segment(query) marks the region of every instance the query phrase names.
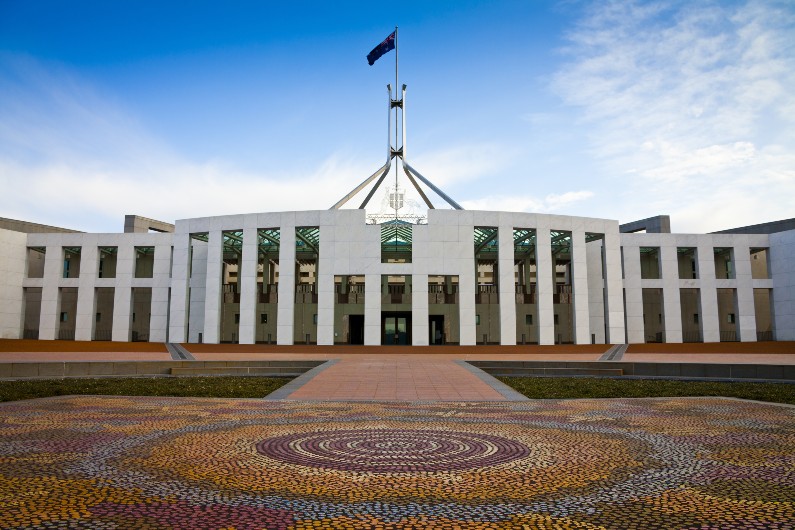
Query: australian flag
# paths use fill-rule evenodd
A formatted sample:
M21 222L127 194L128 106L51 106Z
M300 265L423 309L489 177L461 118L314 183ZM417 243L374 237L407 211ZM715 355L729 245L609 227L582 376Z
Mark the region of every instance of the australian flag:
M367 56L368 63L372 66L379 58L391 50L395 49L395 45L396 35L394 30L387 38L373 49Z

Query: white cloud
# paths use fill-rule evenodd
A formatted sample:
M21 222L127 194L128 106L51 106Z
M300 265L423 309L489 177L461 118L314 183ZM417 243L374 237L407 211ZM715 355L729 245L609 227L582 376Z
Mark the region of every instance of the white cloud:
M243 173L212 163L198 165L185 162L165 164L153 171L141 174L135 165L106 169L92 167L92 162L55 163L27 166L0 159L0 182L25 182L26 186L8 186L0 199L0 207L6 216L91 231L118 231L122 226L124 214L134 213L167 221L183 218L239 213L328 208L339 199L350 184L352 175L362 175L362 167L332 156L310 175L263 176Z
M585 190L573 192L568 192L561 194L550 194L543 198L526 195L514 195L510 196L500 195L494 195L475 200L462 201L462 205L467 209L478 210L547 213L557 211L593 197L593 192Z
M275 171L265 174L241 171L229 163L217 160L191 161L174 152L166 143L148 133L124 107L101 95L89 84L59 67L45 66L24 58L0 55L0 112L4 117L0 124L0 216L22 219L89 231L112 232L121 230L124 214L138 214L167 221L190 217L252 212L328 208L374 169L348 156L331 153L312 172L299 174L290 170Z
M750 1L744 3L653 1L617 1L594 3L570 35L569 61L557 74L553 86L567 102L583 109L583 125L590 130L590 149L603 174L614 175L615 184L633 189L633 198L658 209L640 214L671 213L675 229L685 225L689 231L712 230L792 216L791 198L795 196L795 172L783 162L795 151L795 40L795 10L790 2ZM734 215L709 215L729 211Z
M514 162L518 153L513 150L495 142L487 143L459 145L422 154L415 160L409 156L408 161L410 165L443 190L445 186L451 186L465 183L478 179L486 178Z

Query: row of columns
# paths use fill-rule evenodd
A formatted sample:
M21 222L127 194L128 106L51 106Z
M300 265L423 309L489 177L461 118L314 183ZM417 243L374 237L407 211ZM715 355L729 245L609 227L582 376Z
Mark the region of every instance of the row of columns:
M80 273L78 278L62 278L63 256L63 247L59 245L47 246L45 252L44 277L41 281L42 289L39 328L39 340L53 340L58 338L61 288L77 288L77 303L75 319L75 340L89 341L93 339L96 309L96 288L114 287L112 341L131 341L132 288L152 288L149 340L153 342L165 342L167 338L168 311L171 259L171 246L167 244L155 245L153 278L135 278L135 246L127 245L118 247L115 278L98 278L99 246L95 244L81 246ZM27 280L27 285L32 286L36 280Z
M735 279L715 279L714 246L706 244L697 245L698 279L679 279L677 246L667 245L660 247L660 259L661 279L641 279L640 246L623 245L623 257L624 261L627 323L627 338L630 343L645 343L642 288L661 288L663 293L663 319L666 343L679 343L683 341L680 299L680 288L699 288L702 336L703 342L720 342L720 331L717 292L718 287L736 289L737 309L737 329L740 340L744 342L756 341L756 320L754 302L754 281L752 277L750 259L735 259L739 256L750 256L750 247L746 245L733 247L735 271Z
M554 315L555 271L552 259L551 230L547 228L536 228L537 302L537 312L539 335L539 344L554 344ZM606 341L610 343L622 343L624 339L622 281L620 275L620 244L618 233L607 233L603 236L604 262L599 265L605 271L604 282L606 309L605 315L607 336ZM589 286L586 235L583 229L573 229L571 233L571 258L574 324L574 340L576 344L589 344L591 340L589 296ZM514 264L513 225L499 226L499 282L500 298L501 344L512 345L516 343L516 307L514 303Z
M257 228L243 229L242 255L238 275L240 286L240 316L238 336L241 344L255 343L256 325L258 242ZM203 340L208 343L218 343L220 338L222 290L223 231L208 232L204 311ZM172 286L170 336L172 341L187 341L191 235L177 232L174 236L174 257ZM516 313L515 298L513 225L500 225L498 266L500 297L501 344L516 345ZM537 292L539 344L554 344L554 306L555 280L551 252L550 228L536 228L538 278L547 278L538 282ZM321 226L318 266L318 344L330 345L334 344L334 278L332 245L322 243L333 240L333 226ZM604 261L601 265L605 271L607 341L624 342L623 301L621 290L619 238L617 232L604 235ZM572 230L572 270L575 342L580 344L590 343L590 323L586 235L584 230ZM476 325L474 245L470 243L471 261L463 270L444 272L459 276L460 344L475 345ZM365 273L365 345L381 344L381 274L406 274L390 270L391 265L384 264L377 273ZM277 344L293 344L294 305L296 280L294 267L281 266L278 287ZM412 336L414 345L428 345L428 271L412 275ZM279 262L283 264L295 262L295 226L285 223L280 228ZM349 270L336 273L350 274Z

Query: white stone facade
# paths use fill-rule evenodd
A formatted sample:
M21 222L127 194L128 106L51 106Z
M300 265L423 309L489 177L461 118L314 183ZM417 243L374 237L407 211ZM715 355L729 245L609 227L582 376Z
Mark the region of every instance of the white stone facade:
M723 340L755 341L774 331L777 340L795 340L795 230L770 235L718 234L620 233L617 221L568 216L486 211L429 210L426 224L411 225L411 259L406 262L383 262L381 225L368 224L364 210L324 210L249 214L177 220L174 233L85 234L81 233L19 233L0 229L0 338L20 338L32 329L44 341L59 338L67 328L76 340L99 340L98 328L108 325L109 339L215 343L229 341L250 344L268 339L279 344L292 344L305 337L312 343L331 346L352 330L357 311L363 315L362 336L366 346L385 342L385 305L394 304L405 314L411 345L426 345L435 340L431 328L442 301L429 296L429 277L455 281L455 319L446 320L445 335L461 345L474 345L486 339L510 346L524 340L541 344L645 342L651 340L717 342ZM494 290L491 305L483 305L473 235L476 227L497 228L497 249L491 262ZM306 292L296 288L307 273L298 265L296 228L316 226L319 236L312 288ZM534 231L533 271L532 293L521 299L514 235L518 229ZM278 229L278 281L273 280L276 292L266 293L268 281L258 249L262 229ZM341 277L364 281L362 307L341 317L338 305ZM563 266L553 263L552 236L563 232L570 242ZM236 233L241 240L234 268L224 265L226 233ZM114 249L115 271L112 277L99 277L102 248ZM66 271L64 251L79 248L79 273ZM43 277L30 277L31 257L44 255ZM150 249L148 271L142 276L136 263L141 249ZM404 278L406 291L390 296L387 286L395 278ZM481 334L481 319L499 319L494 329ZM770 262L762 270L751 261L761 256ZM768 298L772 307L755 307ZM230 275L235 286L227 289Z
M778 340L795 341L795 231L789 231L770 235L770 239L773 246L771 250L771 269L773 289L774 311L777 335Z

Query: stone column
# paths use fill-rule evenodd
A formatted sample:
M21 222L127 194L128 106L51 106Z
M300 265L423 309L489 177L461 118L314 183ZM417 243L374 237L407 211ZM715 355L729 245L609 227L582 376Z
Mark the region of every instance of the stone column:
M95 321L96 304L95 299L95 285L98 272L98 248L95 235L89 235L83 240L81 250L81 257L77 299L75 336L75 340L82 341L92 341Z
M737 328L740 342L756 342L757 338L756 333L756 317L754 301L753 286L750 256L750 247L746 244L734 246L733 251L733 256L735 263L735 275L737 287L736 291L738 318Z
M550 345L555 343L554 328L554 302L555 272L552 261L551 250L551 236L549 227L537 227L536 232L537 292L538 317L539 345Z
M238 276L240 291L240 307L239 344L255 344L256 335L256 311L258 294L257 289L258 265L258 228L245 228L243 232L243 244L242 253ZM264 274L267 271L263 271L263 279L266 280Z
M603 266L603 248L604 240L596 240L586 244L587 260L588 288L589 316L589 332L594 335L595 343L600 344L606 343L605 328L606 330L605 311L605 304L606 300L605 296Z
M428 291L428 274L414 274L412 277L412 345L417 346L425 346L429 345L429 314Z
M683 339L681 313L680 284L678 272L678 266L677 247L675 241L664 241L660 248L660 262L663 284L663 304L665 339L665 343L681 343Z
M59 323L59 286L62 278L63 264L63 250L61 245L46 245L40 313L39 334L39 340L56 340Z
M151 299L149 342L163 342L167 341L168 321L169 287L172 262L172 248L169 241L155 245Z
M222 293L223 253L223 232L218 230L208 232L208 241L207 264L205 288L205 299L203 343L216 344L220 342L220 336Z
M334 284L335 238L333 225L320 225L319 231L318 276L317 280L318 298L318 309L317 345L334 345L334 322L335 300Z
M120 244L118 247L115 288L114 293L114 302L112 332L112 341L128 342L131 340L132 284L135 268L135 252L134 241L128 239L129 243Z
M621 242L618 230L618 222L607 225L604 237L604 260L603 264L605 287L607 335L606 342L612 344L618 344L623 343L627 340L625 322L624 289L624 281L622 277L621 248ZM639 254L638 256L638 278L639 282ZM641 325L642 323L642 299L641 301Z
M172 342L187 342L188 338L187 334L189 303L188 297L189 293L190 255L190 233L174 233L173 240L173 257L171 277L171 298L170 302L168 340Z
M474 250L474 225L460 225L459 234L469 233L469 242L462 236L460 240L462 247L460 248L462 257L458 259L459 265L459 329L460 345L476 345L476 292L477 288L476 265Z
M572 230L571 237L572 252L571 261L573 291L574 339L576 344L591 344L590 329L590 316L588 290L587 251L584 229Z
M516 345L516 307L514 265L514 253L513 228L512 224L501 224L498 228L498 254L499 296L500 336L500 345Z
M373 274L367 273L365 277L365 345L381 345L381 275L377 273Z
M626 300L625 308L626 314L626 333L628 343L645 343L645 330L643 317L644 311L643 302L640 257L640 246L629 246L625 244L623 248L624 287ZM611 343L615 342L611 338Z
M294 341L294 314L296 281L295 272L296 250L296 231L294 222L286 222L284 217L280 229L279 270L277 320L277 345L291 345Z
M25 308L24 283L26 275L27 253L27 234L6 230L0 230L0 284L0 334L0 338L18 339L23 337L24 316Z
M697 266L700 295L701 317L702 336L704 342L720 342L720 331L715 272L714 247L711 243L699 244L697 248Z

